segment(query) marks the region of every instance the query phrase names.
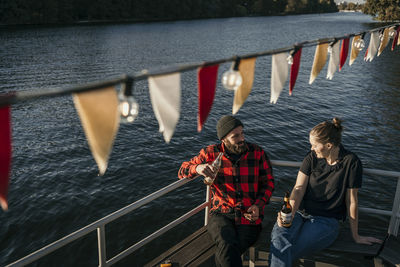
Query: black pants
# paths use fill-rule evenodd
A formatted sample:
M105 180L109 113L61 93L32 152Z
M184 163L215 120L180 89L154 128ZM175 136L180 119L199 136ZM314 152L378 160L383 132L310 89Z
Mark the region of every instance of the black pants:
M241 254L245 252L250 246L256 242L261 230L261 225L235 225L234 219L230 216L225 215L218 213L213 213L210 217L207 227L208 232L216 244L216 249L215 258L216 266L228 267L229 266L242 266Z

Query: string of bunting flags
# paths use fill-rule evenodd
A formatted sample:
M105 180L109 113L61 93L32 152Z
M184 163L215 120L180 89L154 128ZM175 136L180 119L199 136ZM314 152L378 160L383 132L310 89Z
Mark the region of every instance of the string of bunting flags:
M135 81L147 79L152 107L159 126L159 130L163 135L165 142L169 143L173 135L180 117L181 97L181 82L180 73L192 70L197 70L198 91L198 117L197 130L201 131L207 119L213 104L217 83L218 72L220 64L232 62L231 68L222 75L222 83L225 88L234 92L232 114L237 114L251 92L254 78L256 58L264 56L272 56L272 61L270 87L271 88L270 103L276 103L289 77L289 94L292 95L300 67L302 48L316 46L309 80L309 84L313 83L329 59L326 78L332 80L337 69L341 71L347 59L350 50L349 66L351 66L365 46L365 36L369 33L371 37L363 60L371 62L376 56L380 56L392 39L391 51L400 44L399 34L400 24L398 23L362 32L350 34L340 37L334 37L307 41L288 47L212 61L175 66L151 71L144 70L132 76L126 75L111 80L68 88L14 92L0 94L0 204L3 210L9 209L7 199L12 160L11 106L17 103L45 97L53 97L71 94L91 151L99 170L100 176L105 173L115 137L118 131L120 123L132 123L138 115L139 105L133 95ZM117 85L122 85L121 90L117 90ZM352 41L350 46L350 37Z

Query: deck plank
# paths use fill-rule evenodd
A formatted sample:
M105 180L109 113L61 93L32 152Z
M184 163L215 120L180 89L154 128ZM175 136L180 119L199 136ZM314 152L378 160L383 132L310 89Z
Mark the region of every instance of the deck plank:
M328 248L327 249L331 251L345 252L352 253L362 254L368 256L376 256L381 246L381 244L366 245L360 244L355 243L352 237L351 230L347 227L342 227L340 230L339 235L336 241ZM384 239L385 233L381 233L377 238Z
M400 266L400 238L398 237L393 236L389 236L385 243L383 248L379 255L379 257L388 262L396 266Z
M208 259L214 254L214 244L207 232L206 227L202 227L194 233L189 236L180 242L176 245L172 247L150 262L144 266L147 267L158 266L166 260L170 260L173 264L173 266L197 266Z

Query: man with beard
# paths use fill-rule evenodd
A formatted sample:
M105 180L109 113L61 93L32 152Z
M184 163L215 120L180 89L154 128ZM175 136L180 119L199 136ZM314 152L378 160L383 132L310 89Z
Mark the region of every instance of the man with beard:
M178 178L193 178L199 175L206 177L212 177L216 174L215 180L211 186L212 197L209 223L207 229L216 246L215 261L217 266L242 266L241 256L257 239L261 231L261 222L263 218L264 207L268 203L274 188L274 180L271 165L267 155L262 148L257 145L245 142L242 122L234 116L227 115L222 117L217 124L217 134L221 143L208 146L202 149L199 154L188 161L182 163L178 173ZM223 154L220 169L215 169L211 165L221 151Z

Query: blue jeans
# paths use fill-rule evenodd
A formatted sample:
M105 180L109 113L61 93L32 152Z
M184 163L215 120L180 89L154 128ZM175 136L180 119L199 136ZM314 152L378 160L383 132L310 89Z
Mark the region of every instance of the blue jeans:
M338 235L339 229L339 223L337 219L333 218L318 216L310 216L306 219L298 213L296 213L290 228L279 227L276 222L271 234L271 242L269 260L269 266L275 267L278 266L292 266L292 262L302 257L310 255L329 246L334 242Z

